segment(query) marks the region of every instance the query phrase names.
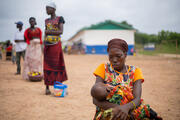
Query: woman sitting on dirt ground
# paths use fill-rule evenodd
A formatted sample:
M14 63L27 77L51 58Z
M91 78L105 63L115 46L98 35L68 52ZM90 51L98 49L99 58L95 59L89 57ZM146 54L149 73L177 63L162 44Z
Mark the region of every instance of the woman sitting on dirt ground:
M112 112L113 116L112 120L119 120L117 119L124 120L129 119L130 112L136 108L140 106L141 102L142 82L143 84L144 80L142 73L140 69L134 66L126 65L125 62L128 50L128 46L126 42L124 40L120 39L113 39L108 42L108 50L107 48L110 63L105 64L101 64L95 71L94 74L96 77L96 82L95 84L101 83L110 85L114 87L119 86L123 86L129 88L131 91L132 96L133 94L133 98L132 100L127 102L122 105L115 104L110 102L107 100L97 100L94 96L93 99L93 103L97 106L95 115L94 120L104 120L104 119L108 120L112 119L104 118L102 113L106 110L112 108Z

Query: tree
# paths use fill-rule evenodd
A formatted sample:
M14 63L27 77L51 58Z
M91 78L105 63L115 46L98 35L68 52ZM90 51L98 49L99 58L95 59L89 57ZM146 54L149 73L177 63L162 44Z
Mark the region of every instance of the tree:
M158 42L161 43L174 44L177 40L178 42L178 46L180 43L180 33L173 32L167 31L162 30L162 32L161 30L158 34Z
M133 26L126 21L122 21L121 24L128 25L126 26L133 27Z

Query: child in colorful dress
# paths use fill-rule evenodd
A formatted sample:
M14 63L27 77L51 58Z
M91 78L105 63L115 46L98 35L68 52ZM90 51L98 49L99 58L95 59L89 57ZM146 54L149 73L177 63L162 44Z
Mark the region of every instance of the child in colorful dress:
M112 103L107 100L99 100L94 97L93 98L93 102L97 107L96 111L95 120L102 120L104 119L100 114L106 110L112 108L113 120L115 120L119 119L124 120L129 119L130 111L134 110L137 106L140 106L141 102L142 83L144 82L144 79L140 68L134 66L128 65L125 64L126 59L128 50L128 45L125 40L119 39L113 39L108 42L108 47L107 49L110 63L98 65L100 66L94 71L94 75L96 76L96 83L94 84L101 83L111 85L111 86L116 87L120 86L127 87L131 90L131 93L133 97L132 99L123 103L125 104L118 104Z
M91 90L91 95L95 98L100 101L107 100L112 103L116 104L121 105L125 104L132 100L135 97L133 97L131 89L126 86L121 86L121 85L113 87L113 86L106 84L100 83L98 83L94 85ZM129 112L131 112L131 116L129 116L129 118L134 119L141 120L146 118L158 120L161 120L161 118L157 116L157 113L153 110L152 110L148 104L144 104L142 99L141 101L141 105L135 108L133 108L135 109ZM109 109L99 113L97 117L96 118L97 120L101 118L111 120L113 116L112 112L112 108Z

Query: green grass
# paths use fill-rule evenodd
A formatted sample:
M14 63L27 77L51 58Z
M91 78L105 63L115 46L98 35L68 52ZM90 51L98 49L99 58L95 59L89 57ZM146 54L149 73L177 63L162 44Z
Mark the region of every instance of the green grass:
M176 46L172 44L163 44L165 45L161 45L157 46L157 49L155 49L161 53L165 53L176 54L180 54L180 47L179 45L176 52Z
M140 54L147 55L157 55L158 53L154 51L150 51L145 50L137 52Z
M135 47L137 51L139 54L150 55L156 55L161 53L172 54L180 54L180 46L178 46L178 48L176 52L176 48L175 44L166 44L156 45L156 49L152 51L149 50L145 50L143 49L143 45L138 45L140 44L136 45L135 46Z

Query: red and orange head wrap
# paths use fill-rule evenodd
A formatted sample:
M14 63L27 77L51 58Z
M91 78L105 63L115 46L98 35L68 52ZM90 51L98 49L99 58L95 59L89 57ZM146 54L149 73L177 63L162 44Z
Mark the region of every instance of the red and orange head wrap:
M117 48L121 50L125 53L129 52L128 51L128 45L125 40L120 39L116 38L113 39L108 42L108 46L107 51L110 52L108 51L112 48Z

